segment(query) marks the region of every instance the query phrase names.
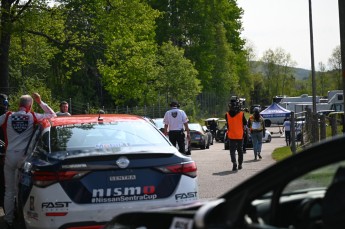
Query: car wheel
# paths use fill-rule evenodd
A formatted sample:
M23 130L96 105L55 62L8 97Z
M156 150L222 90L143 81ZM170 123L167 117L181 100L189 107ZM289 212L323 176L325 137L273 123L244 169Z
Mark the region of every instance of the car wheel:
M271 142L271 136L269 135L266 141L267 143Z

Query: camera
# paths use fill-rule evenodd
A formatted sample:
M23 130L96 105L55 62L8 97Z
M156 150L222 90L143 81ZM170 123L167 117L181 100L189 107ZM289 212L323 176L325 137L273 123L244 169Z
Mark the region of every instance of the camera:
M236 110L234 111L239 112L241 109L242 111L242 106L246 105L245 104L245 98L239 98L236 96L232 96L230 100L230 103L228 105L230 110Z

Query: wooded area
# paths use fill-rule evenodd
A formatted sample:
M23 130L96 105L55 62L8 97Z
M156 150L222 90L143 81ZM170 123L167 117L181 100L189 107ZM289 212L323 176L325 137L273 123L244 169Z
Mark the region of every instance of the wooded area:
M42 0L29 0L25 1L3 0L1 4L0 51L0 92L10 95L10 103L15 103L20 95L38 91L44 100L57 109L59 100L72 99L74 104L80 104L77 110L73 105L71 113L91 112L105 107L109 110L115 110L119 106L136 107L143 106L167 105L171 99L177 99L187 112L193 116L217 114L224 113L231 94L247 98L247 104L256 103L269 104L273 96L284 94L292 96L311 92L311 79L297 80L292 69L295 65L291 56L282 49L268 50L260 60L265 67L263 72L253 72L253 51L241 36L242 26L241 19L243 12L237 5L236 0L134 0L130 1L110 0L60 0L53 3ZM340 49L338 58L335 48L330 69L326 71L325 64L320 63L320 70L317 74L318 86L317 94L324 95L330 90L341 89L341 72Z

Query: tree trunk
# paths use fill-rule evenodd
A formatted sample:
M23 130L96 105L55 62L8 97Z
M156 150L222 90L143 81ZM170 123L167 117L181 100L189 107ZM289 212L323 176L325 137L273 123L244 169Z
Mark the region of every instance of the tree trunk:
M9 50L10 44L11 30L12 28L10 12L11 5L10 1L2 1L1 10L2 14L1 15L1 21L0 54L0 92L8 95L9 93Z

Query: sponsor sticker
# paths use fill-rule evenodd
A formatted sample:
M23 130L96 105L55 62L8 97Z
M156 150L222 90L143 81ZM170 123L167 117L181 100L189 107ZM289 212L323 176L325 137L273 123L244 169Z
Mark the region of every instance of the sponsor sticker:
M189 192L185 193L181 193L175 194L175 200L182 200L193 199L197 198L197 192Z

